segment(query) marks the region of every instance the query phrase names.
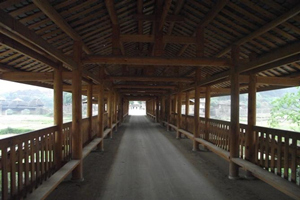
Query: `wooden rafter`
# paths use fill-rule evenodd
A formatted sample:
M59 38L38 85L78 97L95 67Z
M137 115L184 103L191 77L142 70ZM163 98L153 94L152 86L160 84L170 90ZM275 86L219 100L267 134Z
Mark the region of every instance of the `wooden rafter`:
M60 28L75 41L81 41L83 44L83 49L87 54L91 54L92 52L83 41L81 37L67 22L52 6L47 0L33 0L34 4L44 13Z
M133 88L148 89L159 89L157 88L166 89L173 89L177 86L165 85L115 85L112 87L117 88Z
M196 29L196 30L193 35L194 36L196 36L197 32L202 29L202 32L204 28L209 25L209 23L215 19L215 18L224 7L227 4L228 0L219 0L216 4L206 16L205 14L205 18L201 21ZM188 48L189 44L185 44L178 53L177 55L180 56L184 53L187 48Z
M279 17L268 23L263 26L250 34L240 39L233 43L235 45L241 45L267 32L281 24L300 13L300 2L299 4L290 10L290 11L283 14ZM232 45L219 52L216 56L216 57L220 57L224 55L230 51Z
M135 81L158 82L193 82L193 80L188 78L176 77L165 77L145 76L141 77L137 76L138 77L130 76L111 76L106 79L110 80L114 80L127 81Z

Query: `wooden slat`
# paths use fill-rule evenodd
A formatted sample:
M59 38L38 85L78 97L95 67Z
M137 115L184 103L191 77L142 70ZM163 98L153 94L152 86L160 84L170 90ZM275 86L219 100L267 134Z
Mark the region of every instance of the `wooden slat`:
M0 74L0 78L5 80L14 81L52 81L54 78L53 73L49 72L43 72L45 73L39 72L8 72Z

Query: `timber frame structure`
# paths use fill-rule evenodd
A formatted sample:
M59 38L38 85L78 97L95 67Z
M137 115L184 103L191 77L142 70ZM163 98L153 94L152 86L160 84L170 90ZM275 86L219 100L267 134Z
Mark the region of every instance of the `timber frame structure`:
M300 5L298 0L260 0L256 1L246 0L235 1L231 0L204 1L188 0L123 0L119 1L107 0L67 1L53 0L8 0L0 2L0 79L40 86L54 89L55 125L52 127L7 139L0 140L2 185L2 199L19 198L30 195L40 198L47 196L66 175L72 172L73 179L82 180L82 160L95 147L103 151L103 137L112 133L128 114L128 101L133 100L147 100L147 115L171 129L175 129L179 139L183 133L193 141L193 150L197 150L201 144L230 162L229 178L234 179L238 177L238 168L242 167L251 175L261 179L294 198L300 199L299 179L300 151L300 137L298 133L256 126L256 92L300 85ZM231 94L231 122L210 119L210 97ZM62 124L62 91L72 91L73 118L72 123ZM248 125L239 124L239 93L248 93ZM87 95L88 107L87 118L82 119L81 108L81 95ZM189 99L194 99L194 116L181 112L181 107L190 105ZM205 118L199 117L199 98L205 98ZM93 118L91 106L95 99L99 106L98 116ZM9 174L23 174L23 176L12 176L8 183ZM103 110L106 103L108 110Z

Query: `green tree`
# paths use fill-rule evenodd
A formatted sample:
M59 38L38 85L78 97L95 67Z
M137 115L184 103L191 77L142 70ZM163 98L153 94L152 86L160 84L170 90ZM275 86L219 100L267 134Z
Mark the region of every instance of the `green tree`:
M300 125L300 89L298 88L297 87L297 92L293 93L287 93L282 97L276 99L272 101L271 117L269 120L269 124L273 127L278 127L280 122L284 122L284 121L292 123L297 124L298 128Z

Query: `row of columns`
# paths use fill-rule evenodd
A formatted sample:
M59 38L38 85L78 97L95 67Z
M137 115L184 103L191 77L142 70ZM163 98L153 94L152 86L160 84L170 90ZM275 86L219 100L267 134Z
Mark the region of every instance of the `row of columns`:
M83 145L83 138L81 130L82 112L82 66L81 62L82 48L82 43L75 41L74 44L73 59L77 64L77 68L72 70L72 159L81 161L79 165L72 171L72 180L83 180L83 165L82 161ZM55 69L54 76L54 123L58 128L55 137L55 143L56 147L55 156L55 163L58 170L62 165L63 159L62 151L63 109L63 68L61 64ZM89 119L89 139L92 139L92 109L93 89L98 88L97 89L98 97L98 128L97 137L102 139L97 148L100 150L104 150L104 116L104 100L105 96L104 89L104 82L99 82L101 83L94 88L92 83L88 84L87 97L87 116ZM110 137L112 137L112 127L113 123L117 123L119 118L123 122L123 115L129 112L128 111L128 106L123 105L129 102L121 98L117 92L109 91L107 95L108 128L111 128ZM100 80L104 80L104 67L100 67L99 72ZM124 112L124 108L127 108Z
M171 124L171 116L173 113L177 113L176 134L176 139L181 137L179 129L187 129L187 116L189 115L190 95L189 91L185 93L185 127L181 127L182 117L182 113L181 113L183 93L180 87L178 91L172 100L172 95L164 96L160 98L154 98L147 102L147 112L155 116L156 122L161 121L165 121L169 124ZM240 132L239 123L239 95L240 95L238 66L239 66L239 46L234 45L231 54L232 64L230 77L231 85L231 114L229 144L230 142L230 158L239 158L239 136ZM256 124L256 78L255 74L251 74L249 79L248 102L248 128L246 132L246 143L245 156L247 161L254 162L254 145L256 140L253 128ZM200 102L200 96L201 88L199 85L201 78L201 68L197 68L195 76L195 83L194 121L194 128L193 132L194 138L199 138L200 112L199 114ZM210 85L205 87L205 119L204 134L204 139L209 141L209 127L210 111L211 89ZM240 167L230 160L229 165L229 179L235 179L239 177L238 168ZM193 151L197 151L199 148L199 143L195 140L193 140ZM252 176L250 172L246 172L248 176ZM158 105L161 105L160 112ZM168 125L168 130L171 128Z

